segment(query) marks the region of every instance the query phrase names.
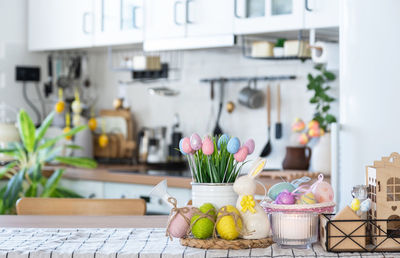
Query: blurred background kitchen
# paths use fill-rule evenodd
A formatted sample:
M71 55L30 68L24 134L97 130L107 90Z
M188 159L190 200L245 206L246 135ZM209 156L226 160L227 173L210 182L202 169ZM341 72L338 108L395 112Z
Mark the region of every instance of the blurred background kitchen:
M5 144L13 134L7 124L15 123L16 112L24 107L38 126L60 100L66 101L65 111L58 113L49 134L62 132L68 122L72 124L78 115L84 123L90 122L93 130L80 133L70 141L85 147L66 154L94 158L101 164L97 170L67 170L61 183L88 197L141 197L147 200L149 213L163 213L169 209L156 200L151 200L147 195L149 189L165 176L171 177L170 186L184 202L189 196L190 182L182 155L177 151L179 139L194 132L204 135L223 132L243 139L253 138L256 143L254 158L261 153L267 142L271 145L267 166L267 170L294 173L323 172L331 181L338 193L347 192L358 180L368 162L396 150L369 146L370 151L353 159L349 154L362 151L355 148L364 140L353 138L359 124L368 124L369 118L364 109L352 103L368 106L375 98L376 93L369 92L364 100L359 99L358 86L350 79L364 69L366 55L357 53L357 42L365 43L366 37L359 23L348 20L355 16L367 20L357 9L368 5L370 14L374 12L371 3L328 0L192 0L188 1L170 0L20 0L10 1L0 0L0 80L1 122L8 134L0 137ZM298 117L306 124L316 116L318 101L313 98L317 92L309 87L319 75L323 77L322 87L330 86L326 98L321 103L330 107L323 111L330 116L325 135L318 133L305 143L300 132L294 133L292 126ZM390 15L391 0L380 11L390 13L381 21L385 28L397 20ZM83 107L82 112L74 112L70 107L77 98ZM342 116L354 131L340 131ZM267 185L277 179L265 173L265 181ZM372 113L377 114L395 100L391 100ZM368 90L373 88L368 80L360 80ZM305 145L313 148L310 165L307 158L310 154ZM355 140L341 142L339 134ZM286 147L301 148L300 152L292 153ZM373 132L365 131L365 138L374 137ZM378 78L378 70L367 74ZM350 40L350 31L354 34L355 45ZM107 135L107 141L102 143L102 135ZM338 182L353 181L347 186ZM339 193L335 201L341 202ZM293 165L298 158L301 164ZM381 33L377 30L369 33Z

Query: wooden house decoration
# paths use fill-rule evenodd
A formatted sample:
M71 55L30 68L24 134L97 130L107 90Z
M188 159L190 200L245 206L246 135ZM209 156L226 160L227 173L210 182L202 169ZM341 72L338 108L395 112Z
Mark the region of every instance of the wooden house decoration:
M400 166L400 154L396 153L392 153L389 157L384 157L379 161L375 161L373 166L367 166L366 171L366 175L368 190L368 196L372 201L372 205L371 209L368 213L368 219L399 220L399 221L385 221L377 222L377 227L373 226L370 228L371 234L377 237L372 237L373 245L379 245L378 250L399 250L400 246ZM396 239L386 239L386 235L390 235Z
M320 216L320 237L322 246L325 250L336 251L362 251L366 246L366 225L363 221L355 222L355 220L360 220L360 217L348 206L346 206L331 219L329 223L325 216ZM329 234L329 237L326 235Z

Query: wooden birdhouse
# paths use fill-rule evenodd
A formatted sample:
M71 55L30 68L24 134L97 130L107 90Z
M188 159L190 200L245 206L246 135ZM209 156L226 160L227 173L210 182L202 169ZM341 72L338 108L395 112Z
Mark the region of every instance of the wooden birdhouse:
M368 196L372 201L372 205L371 209L368 213L368 219L372 219L385 220L383 221L377 221L375 226L371 227L372 240L374 245L379 245L378 250L399 250L400 246L400 180L400 154L396 153L392 153L389 157L384 157L379 161L375 161L373 166L367 166L366 171L366 175L368 190Z

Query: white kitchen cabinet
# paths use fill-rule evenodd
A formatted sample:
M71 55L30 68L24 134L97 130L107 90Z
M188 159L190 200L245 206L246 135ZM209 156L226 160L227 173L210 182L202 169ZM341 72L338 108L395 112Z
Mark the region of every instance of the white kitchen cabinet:
M52 50L91 47L93 44L93 22L94 18L93 9L93 0L28 0L28 46L29 50Z
M234 7L234 34L250 34L274 32L279 31L298 30L303 28L304 24L304 0L233 0L235 4Z
M230 0L221 0L217 1L209 0L145 0L145 17L144 50L148 51L155 50L187 49L196 48L213 47L232 46L234 43L233 29L232 25L233 19L233 2Z
M335 0L305 0L305 18L304 20L305 24L305 28L309 29L312 28L339 27L339 1Z
M145 0L144 6L145 8L145 40L151 40L173 38L183 38L185 35L185 7L186 3L182 0Z
M143 40L143 0L95 0L95 22L94 45L97 46L102 46L124 44L141 43Z
M104 198L104 182L85 180L75 180L62 178L60 181L60 186L64 187L73 191L81 195L86 198Z

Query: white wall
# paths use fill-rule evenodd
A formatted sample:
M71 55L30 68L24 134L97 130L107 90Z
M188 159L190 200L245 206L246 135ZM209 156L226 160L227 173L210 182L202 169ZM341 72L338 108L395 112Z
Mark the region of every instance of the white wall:
M372 165L374 160L378 160L383 156L388 156L393 152L400 152L399 120L398 116L400 108L400 78L399 74L400 62L400 34L397 29L400 25L400 1L394 0L386 0L377 2L372 0L355 0L351 1L343 0L341 4L340 35L341 48L340 83L340 94L341 100L340 113L342 128L340 136L340 165L341 207L351 202L350 192L353 185L360 184L365 184L365 165Z
M45 54L35 54L27 52L27 38L26 25L27 19L26 0L0 0L0 15L1 19L0 26L0 101L17 108L24 108L35 118L34 114L30 109L22 98L22 84L15 81L15 65L39 65L45 68ZM29 89L28 93L31 97L33 102L38 105L38 99L36 93L32 84L29 84ZM45 75L45 71L42 71L42 79ZM43 87L43 83L39 86Z
M161 86L163 83L143 84L138 83L127 88L127 96L139 126L149 126L172 125L174 114L178 113L181 119L182 128L185 135L189 135L194 132L204 135L214 129L218 102L218 86L215 87L216 97L213 104L210 100L210 85L198 82L202 78L207 77L230 76L260 76L292 74L299 77L295 81L281 81L282 107L282 120L284 132L284 138L280 140L274 139L274 130L276 119L276 82L271 82L272 90L272 144L273 152L269 157L268 168L280 168L285 152L285 147L289 142L291 124L296 117L301 117L306 120L311 120L314 108L308 102L311 93L306 90L307 81L306 74L313 70L313 64L309 61L302 63L298 61L282 61L278 62L270 61L251 60L243 58L239 49L184 51L182 77L180 81L168 83L168 86L181 92L179 96L170 98L150 95L146 92L149 86ZM251 110L238 104L237 99L238 93L247 83L229 83L226 87L226 94L225 101L231 100L236 103L236 110L231 114L223 112L220 123L223 130L231 135L237 136L243 141L253 136L256 142L255 154L259 155L267 140L267 117L265 107L255 110ZM90 56L91 73L99 92L98 108L110 108L112 101L117 95L117 80L130 80L130 74L125 72L116 73L108 70L106 53L95 53ZM259 82L258 87L265 92L267 82ZM337 95L337 83L333 83L333 94ZM213 106L214 115L210 115Z

